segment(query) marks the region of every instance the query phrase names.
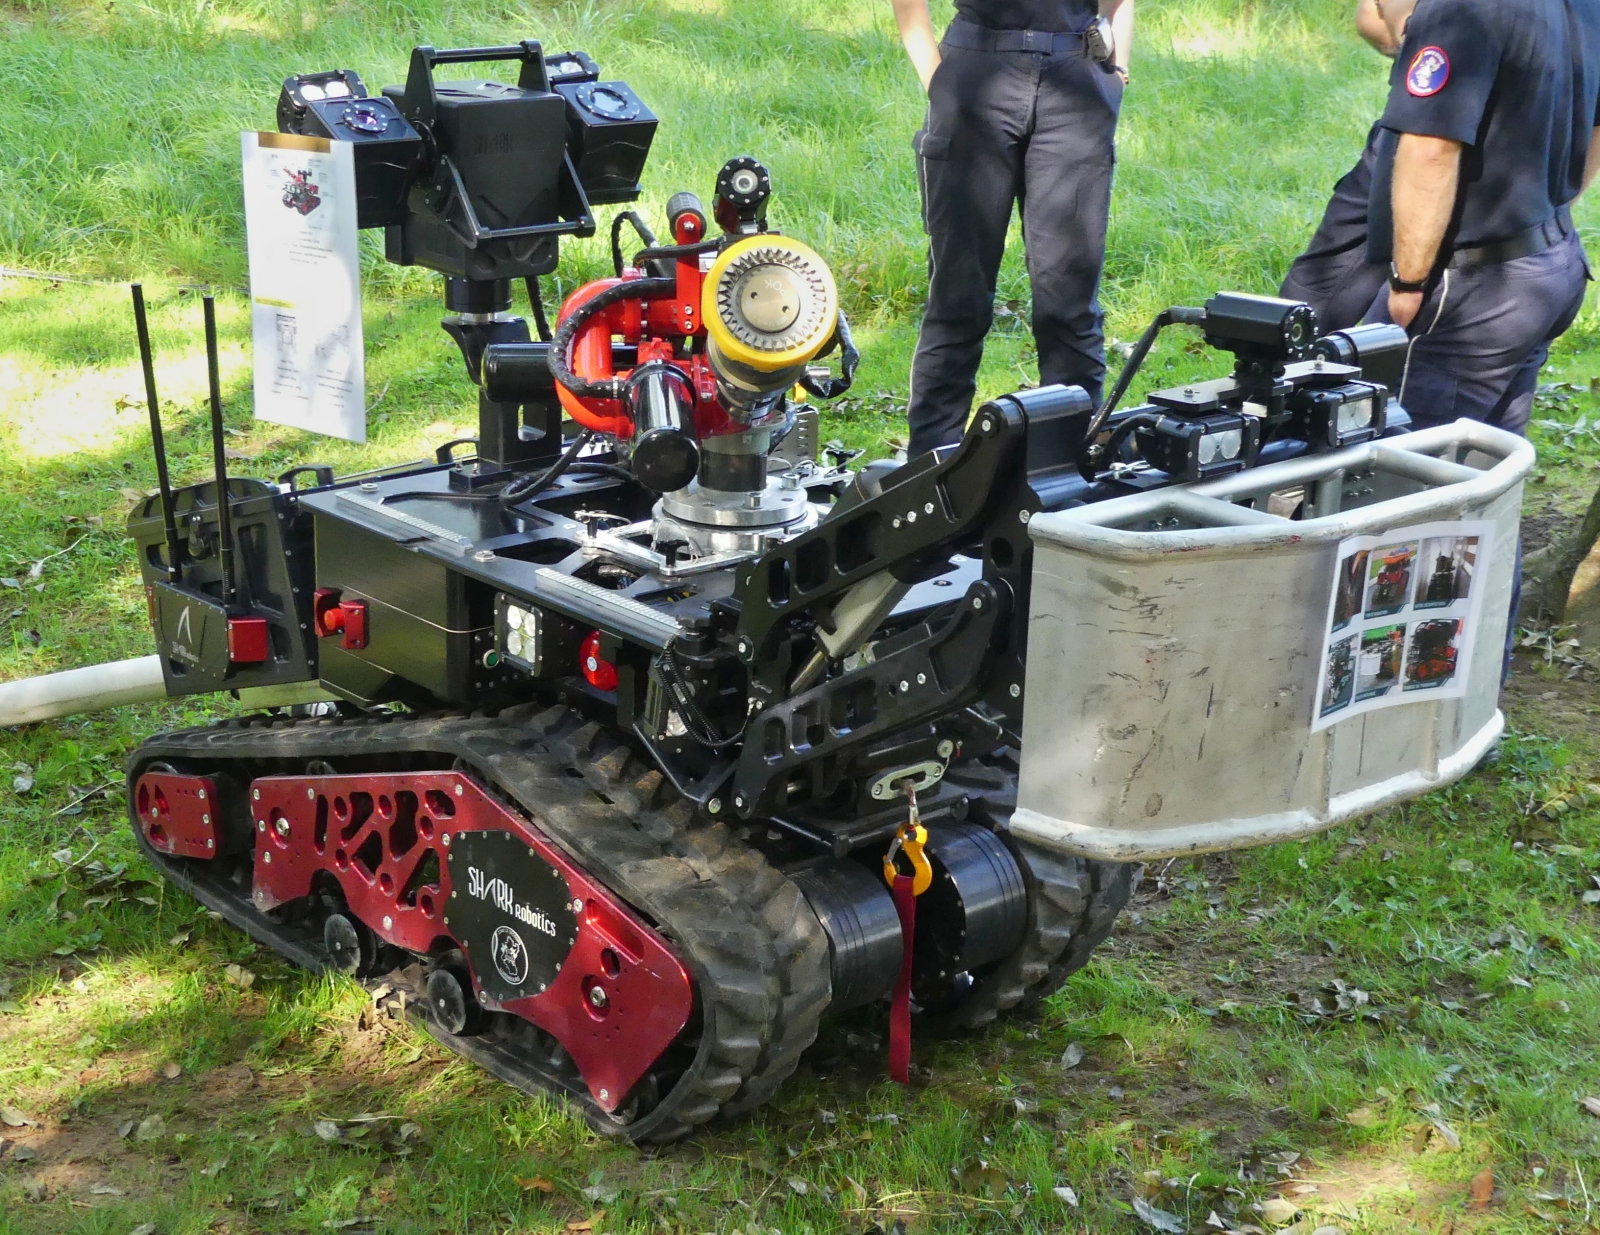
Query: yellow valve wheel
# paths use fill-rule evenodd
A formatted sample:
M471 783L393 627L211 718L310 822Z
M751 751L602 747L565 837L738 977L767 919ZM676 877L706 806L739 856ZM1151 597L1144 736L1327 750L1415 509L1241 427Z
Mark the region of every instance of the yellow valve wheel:
M813 249L797 240L773 233L745 236L721 251L703 281L701 312L713 347L724 358L759 372L770 372L808 363L826 346L835 331L838 314L837 289L829 267Z

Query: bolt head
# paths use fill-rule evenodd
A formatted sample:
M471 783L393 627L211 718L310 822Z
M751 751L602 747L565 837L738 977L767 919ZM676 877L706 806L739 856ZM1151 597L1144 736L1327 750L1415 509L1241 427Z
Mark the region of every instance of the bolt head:
M722 809L723 804L720 797L713 797L707 803L706 808L708 813L714 815L718 814Z
M253 800L259 800L261 795L259 788L254 788L252 791Z
M290 821L286 818L280 818L275 825L275 830L280 837L286 838L290 835L291 827Z
M1009 686L1009 693L1012 698L1019 698L1022 692L1020 684L1014 683Z
M742 809L746 803L745 797L741 794L735 796L735 807Z
M920 685L924 685L927 681L927 677L925 673L917 673L917 683Z
M306 790L306 795L308 800L314 800L316 796L316 792L314 787L308 786Z
M975 611L981 610L983 607L983 601L981 597L975 597L972 602L972 606Z
M456 796L462 796L464 793L464 785L457 783L454 789Z
M924 513L928 515L932 515L935 509L934 505L931 501L924 504Z
M600 1089L598 1096L600 1101L605 1102L609 1101L609 1093L607 1089Z
M900 528L902 525L902 521L899 517L895 517L892 521L892 527L896 529Z
M954 752L954 743L950 739L946 739L939 742L937 748L937 752L940 757L946 759L950 758Z
M914 510L909 510L906 515L906 521L909 523L915 523L917 519L917 512Z
M211 818L208 813L203 813L202 818L202 824L210 824Z
M207 838L206 845L207 849L214 849L214 840Z
M385 930L391 929L393 925L393 920L391 916L385 915L382 920L382 923Z
M198 790L197 795L200 801L206 800L207 795L206 791L203 787Z
M359 485L359 489L363 492L371 493L378 491L379 487L377 482L364 482Z
M902 692L907 692L910 687L909 681L905 680L901 680L899 684L899 690Z
M444 847L449 847L451 843L451 834L445 833L442 838L442 843Z
M607 1007L609 1002L607 994L603 988L597 985L590 988L588 995L588 1001L595 1009L603 1009Z
M272 860L272 855L269 850L262 855L263 864L270 864Z
M256 824L258 831L264 833L266 829L266 822L263 820L257 820Z
M1031 518L1031 512L1025 509L1019 511L1018 516L1020 524L1027 525Z

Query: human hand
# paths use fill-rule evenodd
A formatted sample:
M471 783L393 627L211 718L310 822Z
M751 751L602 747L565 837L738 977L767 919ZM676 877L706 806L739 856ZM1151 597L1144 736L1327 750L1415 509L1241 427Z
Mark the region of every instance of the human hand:
M1391 321L1402 328L1409 328L1419 313L1424 298L1422 292L1402 292L1390 290L1388 300L1388 308Z

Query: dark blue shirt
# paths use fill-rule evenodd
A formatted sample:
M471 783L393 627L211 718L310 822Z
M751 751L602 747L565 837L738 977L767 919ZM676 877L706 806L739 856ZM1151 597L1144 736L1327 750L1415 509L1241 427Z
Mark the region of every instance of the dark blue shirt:
M1421 0L1410 18L1383 116L1370 217L1369 259L1387 264L1392 255L1391 170L1399 133L1449 138L1463 145L1457 201L1441 260L1449 250L1508 239L1546 222L1580 193L1591 133L1600 119L1600 0Z
M969 22L992 29L1049 31L1054 32L1081 32L1091 24L1099 10L1095 0L956 0L957 15Z

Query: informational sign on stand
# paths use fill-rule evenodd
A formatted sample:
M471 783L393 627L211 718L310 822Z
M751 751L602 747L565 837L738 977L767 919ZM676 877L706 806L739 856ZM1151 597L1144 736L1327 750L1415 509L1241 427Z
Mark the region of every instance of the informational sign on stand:
M1312 728L1318 730L1362 712L1427 698L1463 695L1484 599L1485 555L1495 527L1490 521L1444 521L1401 528L1375 536L1354 537L1341 542L1324 631L1317 703Z
M252 307L255 413L258 418L360 443L366 440L364 360L357 237L357 203L352 144L305 136L262 132L242 133L243 180Z

